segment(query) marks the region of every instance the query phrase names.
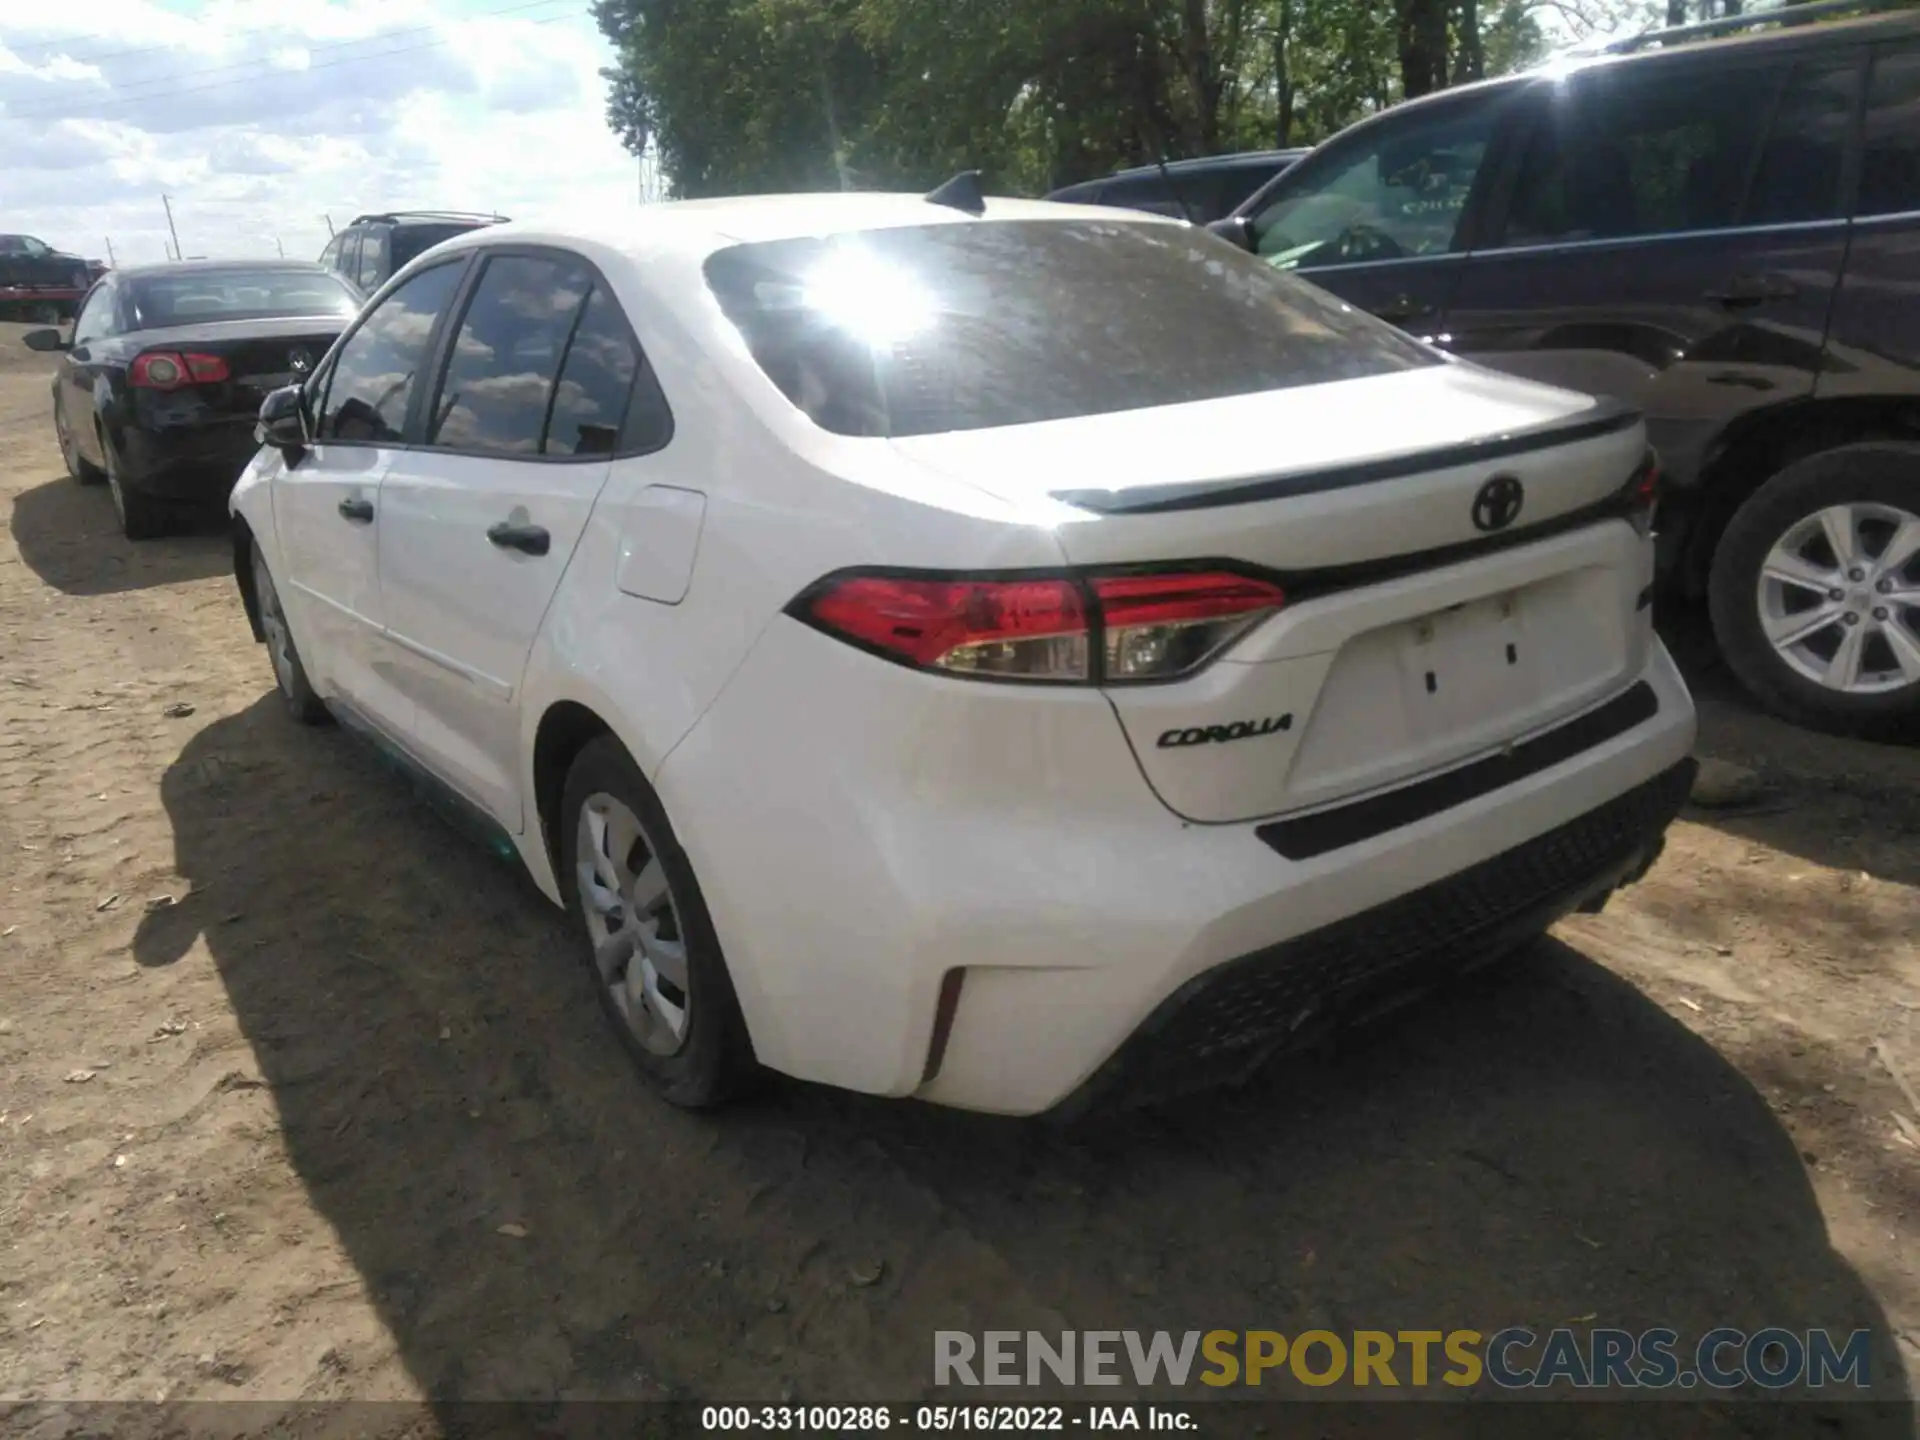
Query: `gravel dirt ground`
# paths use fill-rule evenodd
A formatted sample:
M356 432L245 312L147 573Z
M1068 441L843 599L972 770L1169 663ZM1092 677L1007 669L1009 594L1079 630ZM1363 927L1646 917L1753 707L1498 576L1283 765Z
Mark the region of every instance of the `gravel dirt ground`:
M133 546L118 537L106 494L64 478L48 418L47 362L0 333L0 992L0 1400L623 1398L849 1401L925 1394L935 1328L1544 1328L1559 1324L1872 1328L1875 1393L1902 1400L1920 1359L1920 1129L1887 1063L1920 1084L1920 752L1824 739L1759 718L1734 698L1697 634L1680 633L1703 703L1702 753L1759 769L1762 793L1734 811L1690 811L1653 874L1598 915L1570 921L1531 953L1229 1095L1061 1130L783 1084L719 1118L678 1114L642 1094L601 1018L561 918L518 876L443 827L393 775L340 734L290 724L243 621L219 529ZM1906 1435L1910 1415L1823 1402L1777 1433Z

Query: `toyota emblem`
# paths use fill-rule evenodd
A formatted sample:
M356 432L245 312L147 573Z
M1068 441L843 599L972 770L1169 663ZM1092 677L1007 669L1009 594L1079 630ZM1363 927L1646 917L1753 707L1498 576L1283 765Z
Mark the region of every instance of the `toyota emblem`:
M1487 480L1474 495L1471 511L1472 524L1482 532L1498 531L1510 526L1520 513L1524 502L1524 488L1518 477L1502 473Z
M292 372L298 375L304 375L310 371L313 361L310 351L302 347L293 349L289 356L289 366Z

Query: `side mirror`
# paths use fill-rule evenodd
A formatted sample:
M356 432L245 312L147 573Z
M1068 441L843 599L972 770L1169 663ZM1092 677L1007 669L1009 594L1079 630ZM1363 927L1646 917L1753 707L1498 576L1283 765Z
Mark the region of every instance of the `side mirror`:
M261 444L273 446L289 453L305 450L310 441L305 413L303 388L298 385L289 385L270 392L262 402L255 430L256 441Z
M1229 216L1208 223L1205 228L1212 234L1224 239L1242 249L1251 252L1256 249L1251 225L1248 219L1242 216Z
M56 328L47 327L26 332L22 337L22 341L29 349L39 352L65 352L71 348L69 340Z

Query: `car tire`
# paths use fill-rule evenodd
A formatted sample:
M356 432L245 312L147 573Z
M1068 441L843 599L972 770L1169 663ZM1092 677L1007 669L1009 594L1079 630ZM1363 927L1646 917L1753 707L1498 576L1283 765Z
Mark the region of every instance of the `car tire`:
M1773 713L1811 728L1865 738L1894 739L1920 730L1920 445L1875 440L1826 450L1791 463L1766 481L1737 511L1715 549L1708 586L1713 629L1727 662L1751 694Z
M259 546L256 542L249 547L256 609L279 691L296 723L310 726L325 724L331 719L330 712L312 685L298 651L275 583Z
M56 397L54 404L54 421L57 441L69 476L81 484L96 484L105 479L105 472L85 459L78 449L66 419L64 402Z
M127 486L122 479L112 446L102 432L100 443L101 452L105 461L105 475L114 510L124 536L131 541L141 541L160 537L168 532L172 517L171 510L164 501Z
M641 1074L666 1100L687 1109L713 1108L740 1093L757 1073L751 1044L701 890L657 796L625 749L609 735L585 745L568 771L560 814L560 890L583 936L585 960L604 1009Z

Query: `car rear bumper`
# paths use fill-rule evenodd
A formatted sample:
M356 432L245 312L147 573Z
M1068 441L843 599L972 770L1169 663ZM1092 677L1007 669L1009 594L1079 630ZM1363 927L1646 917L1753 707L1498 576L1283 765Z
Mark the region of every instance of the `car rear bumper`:
M120 431L117 449L118 473L123 486L162 498L179 501L224 499L259 448L254 436L254 420L250 417L237 417L212 424Z
M1684 796L1695 723L1691 696L1657 640L1631 684L1652 690L1654 713L1554 763L1440 810L1294 861L1260 838L1261 823L1193 824L1170 813L1145 785L1111 709L1098 693L984 685L906 672L782 619L655 778L704 889L758 1056L774 1070L851 1088L1015 1115L1232 1076L1317 1019L1375 1000L1377 992L1501 953L1644 866Z

